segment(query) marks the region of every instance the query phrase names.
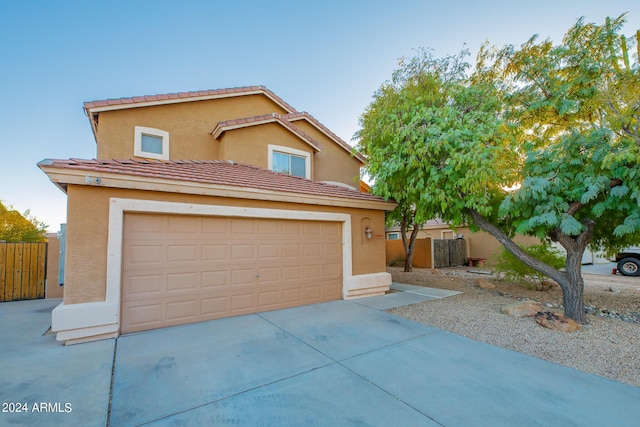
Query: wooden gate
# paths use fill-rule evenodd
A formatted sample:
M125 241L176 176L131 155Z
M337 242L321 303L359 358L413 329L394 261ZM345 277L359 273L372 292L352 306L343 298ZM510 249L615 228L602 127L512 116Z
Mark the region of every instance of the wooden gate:
M47 243L0 243L0 302L21 300L40 299L45 297Z
M434 263L434 267L439 268L453 266L461 266L465 264L466 244L464 239L433 239Z

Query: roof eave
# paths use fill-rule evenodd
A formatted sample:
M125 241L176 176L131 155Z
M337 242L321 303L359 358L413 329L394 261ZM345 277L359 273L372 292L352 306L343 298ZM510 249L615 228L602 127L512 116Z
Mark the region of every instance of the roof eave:
M255 89L247 89L246 91L226 92L222 92L214 94L189 96L173 98L159 99L147 101L120 103L115 103L101 106L87 107L90 102L85 103L85 109L89 114L94 113L99 113L105 111L109 111L153 106L170 104L191 102L242 96L256 95L256 94L265 96L289 113L295 112L295 110L283 101L272 92L264 87L260 87Z
M286 118L291 122L294 122L300 120L304 120L313 126L327 137L335 142L342 148L358 160L363 166L366 162L366 157L360 153L356 151L353 147L348 148L348 144L341 140L337 140L337 135L329 133L327 128L322 125L312 116L306 112L301 112L295 117Z
M295 203L302 204L329 206L390 211L395 208L396 203L388 201L355 199L270 190L256 188L206 183L194 181L188 181L120 174L116 173L79 170L75 170L42 164L38 165L47 175L52 182L66 193L67 185L76 185L137 190L154 191L169 193L198 195Z

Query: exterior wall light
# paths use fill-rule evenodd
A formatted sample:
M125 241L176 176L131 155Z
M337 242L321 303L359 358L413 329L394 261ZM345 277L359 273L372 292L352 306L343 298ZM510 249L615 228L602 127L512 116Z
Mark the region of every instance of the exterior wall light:
M370 226L365 226L364 231L365 235L368 240L371 240L373 235L373 231Z

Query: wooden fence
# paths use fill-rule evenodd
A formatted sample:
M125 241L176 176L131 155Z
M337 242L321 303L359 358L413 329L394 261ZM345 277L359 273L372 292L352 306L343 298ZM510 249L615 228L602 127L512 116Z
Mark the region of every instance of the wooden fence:
M40 299L45 297L47 243L0 243L0 302L21 300Z
M433 239L433 247L434 267L439 268L453 266L461 266L465 264L466 252L466 243L464 239Z
M421 239L416 239L412 259L412 263L414 267L421 268L432 268L431 245L431 238L423 238ZM402 240L385 240L386 252L386 259L387 263L396 262L400 261L404 262L405 256L404 246L403 246Z

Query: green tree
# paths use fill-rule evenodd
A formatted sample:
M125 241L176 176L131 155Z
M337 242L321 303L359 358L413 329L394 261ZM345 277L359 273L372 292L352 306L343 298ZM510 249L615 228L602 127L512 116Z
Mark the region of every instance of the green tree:
M8 208L0 201L0 241L13 242L40 242L46 240L45 232L46 228L45 224L37 220L35 217L31 216L28 210L23 214L21 214L10 206Z
M629 60L628 49L630 42L621 33L624 16L601 25L585 24L581 19L568 31L560 45L534 37L520 47L509 46L499 49L486 45L482 47L475 68L467 74L459 63L460 55L454 58L455 78L444 78L438 71L453 58L438 60L422 53L402 65L396 73L411 81L426 76L435 79L444 101L436 105L426 104L416 91L403 82L394 90L405 97L403 104L388 103L386 91L378 91L362 117L359 147L369 158L368 171L375 180L373 189L378 194L412 203L423 218L439 217L455 226L467 223L490 233L510 252L527 265L557 281L563 290L565 313L580 323L586 323L583 296L583 281L580 270L582 254L589 243L612 250L640 240L640 181L638 123L639 99L638 62ZM564 269L560 270L526 253L510 238L516 233L536 236L546 242L558 242L567 252ZM389 106L383 113L379 105Z

